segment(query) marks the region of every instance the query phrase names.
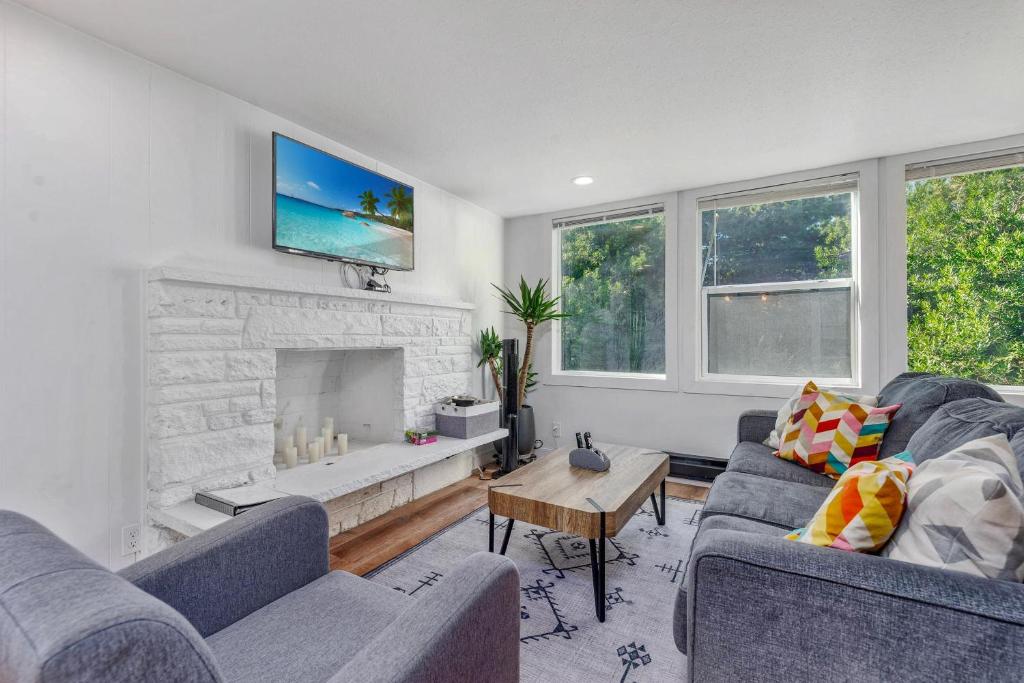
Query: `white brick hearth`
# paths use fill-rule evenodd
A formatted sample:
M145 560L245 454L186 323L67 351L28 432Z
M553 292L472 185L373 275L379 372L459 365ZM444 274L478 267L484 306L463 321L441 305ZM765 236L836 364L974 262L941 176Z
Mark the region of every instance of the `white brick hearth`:
M398 381L405 428L433 428L435 403L441 398L470 391L472 367L471 304L419 296L387 295L340 287L301 284L159 267L148 274L147 394L149 521L146 549L151 552L182 534L194 533L218 520L194 509L194 493L251 484L273 487L278 474L274 464L277 357L281 349L394 349L400 352L402 374ZM330 468L322 469L323 486L309 464L281 473L291 492L301 492L324 501L332 512L332 533L354 525L469 473L473 458L451 458L482 443L445 440L444 446L421 452L417 446L386 444L375 449L338 458L357 458L329 476ZM424 484L415 492L416 470L422 470ZM437 463L448 458L453 462L440 475ZM352 480L347 482L341 470L351 469ZM206 522L194 523L196 514Z

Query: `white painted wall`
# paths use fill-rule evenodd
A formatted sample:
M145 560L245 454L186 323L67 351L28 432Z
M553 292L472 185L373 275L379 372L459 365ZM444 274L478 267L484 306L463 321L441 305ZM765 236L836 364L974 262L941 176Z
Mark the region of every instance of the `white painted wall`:
M3 224L0 233L0 397L0 506L33 516L101 563L118 568L131 560L120 556L120 527L142 519L142 270L166 263L309 282L339 284L338 265L271 251L271 130L276 130L413 185L416 199L416 271L389 277L394 290L426 292L476 303L474 326L503 324L488 282L502 279L502 221L498 216L263 110L192 81L11 4L0 2L0 178Z
M538 336L536 365L542 384L528 399L535 409L538 436L549 447L571 443L576 431L590 430L595 439L726 458L735 444L737 418L745 409L778 408L794 388L772 385L708 383L694 381L699 329L695 300L699 238L695 221L696 197L854 171L861 176L861 247L860 282L861 382L857 389L874 394L885 382L906 369L906 263L904 166L909 163L984 153L1024 146L1024 135L857 162L840 166L677 192L668 196L667 203L678 201L679 210L672 220L666 214L666 230L679 232L678 247L669 249L666 267L670 276L679 275L678 347L675 351L681 375L678 387L653 385L649 391L633 387L609 388L620 380L572 380L589 386L573 386L561 377L550 378L552 332L549 325ZM609 209L612 204L506 219L504 258L506 279L512 283L521 273L530 281L552 277L552 218ZM651 197L615 202L620 207L650 203ZM1024 394L1003 392L1008 402L1024 404ZM523 334L516 320L506 320L506 331ZM555 440L552 434L552 422L560 422L562 438Z

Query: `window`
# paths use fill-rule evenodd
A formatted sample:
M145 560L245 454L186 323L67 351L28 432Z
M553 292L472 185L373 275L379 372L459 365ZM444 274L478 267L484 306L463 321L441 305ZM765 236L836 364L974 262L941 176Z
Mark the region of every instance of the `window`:
M701 273L702 377L708 380L749 381L753 378L784 378L790 381L812 377L840 382L853 382L857 376L855 340L856 312L855 308L858 175L850 174L829 178L697 200L701 232Z
M666 372L666 310L665 227L664 206L659 204L622 210L614 213L557 219L553 222L557 292L560 296L561 311L570 315L557 324L553 354L555 374L610 374L664 379Z
M971 158L908 166L906 173L908 320L908 363L911 370L970 377L994 385L1024 386L1024 150L986 158Z

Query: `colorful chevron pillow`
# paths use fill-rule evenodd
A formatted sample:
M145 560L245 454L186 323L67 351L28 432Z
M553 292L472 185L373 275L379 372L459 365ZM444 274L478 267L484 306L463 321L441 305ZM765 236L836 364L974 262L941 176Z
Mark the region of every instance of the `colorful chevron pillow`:
M907 482L914 470L914 463L907 451L885 459L858 463L846 470L805 528L798 529L787 535L787 539L818 546L835 548L849 551L872 552L879 550L892 537L906 506Z
M780 446L780 440L793 413L803 394L804 387L798 387L795 392L783 405L778 412L775 427L763 443L777 450ZM847 400L874 407L878 405L878 397L866 395L860 396L849 396L836 394Z
M853 465L861 462L877 460L883 436L900 404L884 407L875 407L859 403L847 397L821 390L810 380L806 385L784 432L776 456L836 479Z

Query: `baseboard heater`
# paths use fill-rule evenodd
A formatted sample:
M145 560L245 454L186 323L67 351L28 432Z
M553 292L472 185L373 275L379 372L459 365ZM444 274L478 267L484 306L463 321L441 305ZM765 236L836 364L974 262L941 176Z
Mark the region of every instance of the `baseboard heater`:
M723 459L666 451L670 457L670 475L673 476L708 481L712 481L720 474L726 471L727 460Z

